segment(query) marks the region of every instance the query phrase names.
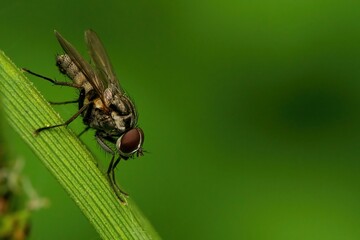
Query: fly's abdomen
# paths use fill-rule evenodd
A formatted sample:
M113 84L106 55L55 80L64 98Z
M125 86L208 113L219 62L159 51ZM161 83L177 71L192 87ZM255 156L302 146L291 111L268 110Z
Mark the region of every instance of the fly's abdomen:
M85 75L81 72L77 66L66 53L62 55L58 55L56 58L56 64L59 69L59 71L63 74L67 75L72 81L80 87L86 88L86 92L90 90L91 89L91 85L89 83L86 79Z

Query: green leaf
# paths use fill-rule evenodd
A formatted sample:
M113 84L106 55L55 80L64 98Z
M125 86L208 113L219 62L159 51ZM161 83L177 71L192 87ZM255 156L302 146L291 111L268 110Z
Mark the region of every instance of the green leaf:
M130 197L127 205L121 204L109 184L104 175L100 172L95 163L97 162L92 155L73 133L64 127L54 129L50 131L45 131L35 137L33 133L35 129L64 122L26 77L20 69L16 67L4 53L0 50L0 90L3 106L8 122L31 148L43 163L56 178L72 198L100 235L102 239L161 239L151 225L138 209Z

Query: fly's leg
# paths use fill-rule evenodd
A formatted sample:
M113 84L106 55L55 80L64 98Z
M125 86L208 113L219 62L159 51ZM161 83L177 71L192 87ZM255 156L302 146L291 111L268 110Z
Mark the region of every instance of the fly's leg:
M23 71L35 76L41 78L50 82L54 84L54 85L58 85L71 87L79 89L83 88L82 87L77 85L77 84L70 82L59 82L50 78L44 76L33 72L27 69L23 68L22 69Z
M118 163L119 163L121 158L119 157L117 158L115 162L114 163L115 155L116 154L114 154L111 159L108 169L106 173L108 177L109 178L113 188L115 192L119 191L120 193L126 197L130 196L118 186L120 185L117 185L115 175L115 168ZM122 197L120 200L123 201Z
M88 125L84 130L77 135L78 138L90 129L90 128Z
M69 119L65 122L66 123L51 126L39 128L40 129L35 130L34 134L36 135L40 133L42 131L54 128L63 126L67 126L69 124L79 116L89 105L88 103L87 105L85 105L80 109L79 109L77 113L76 113Z
M79 104L79 108L81 108L83 104L85 97L85 91L83 88L80 90L80 94L78 99L74 100L59 102L54 102L50 101L48 102L52 105L59 105L70 104L77 103Z
M121 158L119 157L115 162L115 152L106 144L105 140L111 141L111 140L106 138L106 139L98 132L96 132L96 136L95 134L96 139L99 144L104 150L112 155L112 159L111 160L107 171L107 175L110 181L113 186L113 188L115 187L117 191L126 196L128 196L128 194L122 190L120 188L117 184L116 182L115 175L115 168L119 162Z
M126 204L126 199L123 198L123 196L128 196L128 194L122 190L120 188L117 184L116 181L115 177L115 173L114 171L116 166L120 160L120 156L114 163L115 156L115 152L106 144L105 139L106 138L103 138L99 132L96 132L95 136L97 141L102 148L107 152L111 154L112 156L107 172L107 176L110 184L119 200L123 203Z
M52 105L60 105L67 104L78 103L79 102L78 98L77 100L68 101L60 102L54 102L50 101L48 102Z
M116 182L115 173L115 169L118 163L120 162L121 158L122 157L118 157L116 161L114 163L114 156L112 160L113 164L111 166L110 164L107 172L109 178L110 177L112 180L114 184L118 190L119 191L124 195L127 196L129 195L119 187ZM111 177L110 175L111 173Z
M76 88L81 89L82 87L75 84L76 83L63 82L59 82L50 78L44 76L31 71L32 70L25 69L27 68L22 68L23 71L35 76L41 78L50 82L54 84L54 85L67 86ZM68 104L77 103L79 102L79 98L78 100L74 100L61 102L54 102L50 101L48 102L52 105L57 105Z
M119 162L121 158L119 156L115 162L114 161L115 157L115 153L112 157L112 158L107 171L107 175L110 181L113 186L112 186L116 192L116 190L118 191L123 195L128 196L128 194L119 187L116 182L115 173L115 168L116 166Z
M111 142L115 144L116 142L116 140L110 137L104 136L100 136L100 134L98 131L96 136L100 138L97 140L101 140L101 142L98 141L98 142L103 149L109 153L113 155L112 159L107 172L109 179L111 176L112 181L113 181L120 192L124 195L128 196L128 194L122 190L120 188L116 183L115 173L115 169L121 159L121 157L118 157L114 163L115 155L114 151L104 142L107 141Z
M108 174L110 174L111 171L112 176L111 176L115 185L118 189L123 195L128 196L128 195L125 191L121 190L117 184L116 185L115 170L116 166L117 166L121 159L121 157L118 157L116 161L114 162L112 166L112 169L109 173L109 168L108 170ZM110 169L110 166L109 167Z

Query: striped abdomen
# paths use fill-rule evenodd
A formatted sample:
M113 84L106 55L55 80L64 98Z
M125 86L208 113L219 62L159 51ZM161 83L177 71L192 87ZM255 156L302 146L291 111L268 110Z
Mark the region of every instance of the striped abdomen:
M70 58L67 54L62 54L64 55L58 55L56 58L56 64L59 69L59 71L63 74L67 75L74 83L80 87L83 87L85 90L85 92L89 92L92 88L91 84L89 82L84 75L77 66Z

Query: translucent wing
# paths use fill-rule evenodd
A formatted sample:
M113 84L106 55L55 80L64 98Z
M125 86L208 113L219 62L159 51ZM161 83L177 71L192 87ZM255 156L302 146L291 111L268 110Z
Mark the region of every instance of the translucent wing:
M99 97L103 100L102 98L105 88L105 87L103 83L96 74L93 70L90 64L83 59L83 58L71 44L65 39L56 31L55 30L55 35L58 41L65 52L76 65L82 72L86 78L90 83L95 91L96 91Z
M105 50L99 38L95 32L91 30L87 30L86 32L85 30L85 41L86 41L89 52L90 55L96 67L97 74L101 79L101 80L106 87L113 86L117 89L122 93L123 93L123 91L120 86L109 59Z

